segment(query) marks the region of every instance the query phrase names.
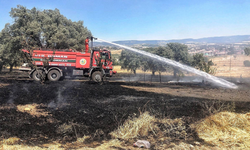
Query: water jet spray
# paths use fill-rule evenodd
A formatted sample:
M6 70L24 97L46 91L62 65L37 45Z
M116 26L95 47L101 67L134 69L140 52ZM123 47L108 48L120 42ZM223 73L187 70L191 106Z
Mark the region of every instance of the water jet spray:
M162 57L159 56L151 53L140 50L126 46L118 44L103 40L98 38L97 40L104 42L120 47L131 51L134 52L141 54L150 58L154 58L154 59L164 63L166 64L185 71L190 72L203 77L209 81L221 87L233 89L237 89L239 87L233 83L229 82L228 81L211 75L205 72L198 70L194 68L180 63L173 60Z

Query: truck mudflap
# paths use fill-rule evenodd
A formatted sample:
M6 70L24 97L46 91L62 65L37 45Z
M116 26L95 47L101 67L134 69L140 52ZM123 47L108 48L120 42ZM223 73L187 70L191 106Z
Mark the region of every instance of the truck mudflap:
M109 74L111 77L112 75L117 73L117 71L113 71L111 70L110 69Z

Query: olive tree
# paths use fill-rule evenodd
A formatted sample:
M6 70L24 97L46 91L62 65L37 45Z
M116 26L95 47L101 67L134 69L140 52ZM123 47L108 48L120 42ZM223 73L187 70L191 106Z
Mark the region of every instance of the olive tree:
M7 23L4 29L0 33L0 42L1 46L0 55L1 61L7 64L11 67L10 72L13 66L18 65L21 59L20 50L23 48L27 49L31 51L35 49L41 48L58 49L74 49L82 52L85 48L84 41L87 36L91 36L91 32L87 28L83 26L83 21L74 22L62 15L58 9L52 10L39 10L35 8L29 9L23 6L19 5L15 8L11 8L10 15L13 19L13 24Z

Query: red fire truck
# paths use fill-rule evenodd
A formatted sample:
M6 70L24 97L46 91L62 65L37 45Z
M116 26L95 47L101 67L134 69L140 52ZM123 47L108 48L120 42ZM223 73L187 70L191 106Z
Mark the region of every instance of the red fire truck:
M27 67L23 66L19 70L25 71L29 71L29 76L37 81L41 81L41 75L44 75L48 80L53 81L63 80L65 76L83 76L88 77L94 81L99 82L103 81L103 77L112 77L112 75L116 73L113 69L111 58L111 53L109 50L103 49L98 50L93 48L93 45L90 53L80 52L74 52L71 50L62 51L56 50L34 50L30 52L24 49L22 51L31 58L32 64Z

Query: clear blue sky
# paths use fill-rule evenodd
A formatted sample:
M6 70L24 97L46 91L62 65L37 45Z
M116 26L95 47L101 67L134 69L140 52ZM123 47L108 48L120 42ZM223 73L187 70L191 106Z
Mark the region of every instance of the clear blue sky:
M0 31L4 28L5 23L12 23L13 21L9 16L10 9L20 4L30 9L34 7L42 10L45 9L53 9L57 8L60 10L61 14L74 21L83 20L86 27L90 29L93 35L99 38L112 41L121 40L167 40L174 39L197 38L217 36L240 35L250 35L250 0L38 0L0 0Z

